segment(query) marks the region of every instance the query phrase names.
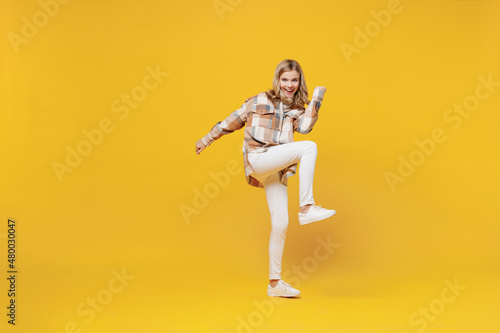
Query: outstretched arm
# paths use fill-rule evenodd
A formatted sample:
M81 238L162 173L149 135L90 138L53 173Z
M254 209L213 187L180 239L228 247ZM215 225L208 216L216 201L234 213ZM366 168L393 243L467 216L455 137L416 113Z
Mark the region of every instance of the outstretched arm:
M210 132L201 139L196 142L196 154L198 155L207 147L216 140L223 136L223 135L231 133L237 130L242 128L245 124L247 119L247 109L246 105L248 100L237 110L231 113L227 118L213 126Z
M318 113L322 103L324 95L326 91L326 87L322 86L317 86L314 91L313 96L304 113L295 121L294 130L302 134L306 134L310 132L315 124L318 118Z

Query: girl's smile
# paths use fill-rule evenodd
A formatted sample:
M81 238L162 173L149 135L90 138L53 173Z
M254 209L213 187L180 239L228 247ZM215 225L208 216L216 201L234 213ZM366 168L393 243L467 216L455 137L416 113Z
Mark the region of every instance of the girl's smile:
M291 71L285 72L281 75L280 80L280 87L282 91L283 91L286 98L287 99L291 100L294 96L298 89L300 80L300 74L295 70Z

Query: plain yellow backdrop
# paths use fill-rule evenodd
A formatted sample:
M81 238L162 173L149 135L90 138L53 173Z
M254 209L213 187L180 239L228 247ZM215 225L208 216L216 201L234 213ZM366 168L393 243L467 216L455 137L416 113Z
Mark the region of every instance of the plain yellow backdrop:
M16 325L7 324L8 280L1 278L1 332L397 332L498 332L500 326L494 316L498 310L499 282L499 246L500 43L500 2L439 0L301 1L225 0L191 1L44 0L1 3L0 149L2 156L0 179L0 269L7 278L7 219L15 219L17 240ZM298 175L289 181L290 224L282 267L303 293L300 299L270 300L267 296L269 217L263 189L252 188L245 182L241 152L242 130L222 138L196 157L193 144L250 97L271 87L275 66L285 58L297 59L304 69L310 95L316 86L328 87L317 124L308 136L297 134L295 140L314 140L319 148L314 187L316 203L337 210L335 218L307 226L298 225ZM326 257L318 257L318 245L333 242L336 248Z

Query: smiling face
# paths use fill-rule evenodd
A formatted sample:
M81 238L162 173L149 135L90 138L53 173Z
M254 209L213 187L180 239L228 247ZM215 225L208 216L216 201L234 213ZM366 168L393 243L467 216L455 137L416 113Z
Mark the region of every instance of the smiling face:
M281 75L280 80L280 87L282 92L286 99L286 100L291 101L298 90L300 82L300 75L296 70L292 70L292 71L285 72Z

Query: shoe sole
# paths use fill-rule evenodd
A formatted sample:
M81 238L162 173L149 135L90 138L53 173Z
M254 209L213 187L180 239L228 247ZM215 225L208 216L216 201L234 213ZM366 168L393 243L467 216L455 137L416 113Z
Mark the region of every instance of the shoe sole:
M330 213L327 215L318 219L304 220L301 221L299 218L299 221L300 225L304 225L319 221L326 219L335 215L336 213L335 209L332 213Z
M270 294L269 291L267 295L271 297L296 297L301 295L300 291L298 294L294 295L284 295Z

